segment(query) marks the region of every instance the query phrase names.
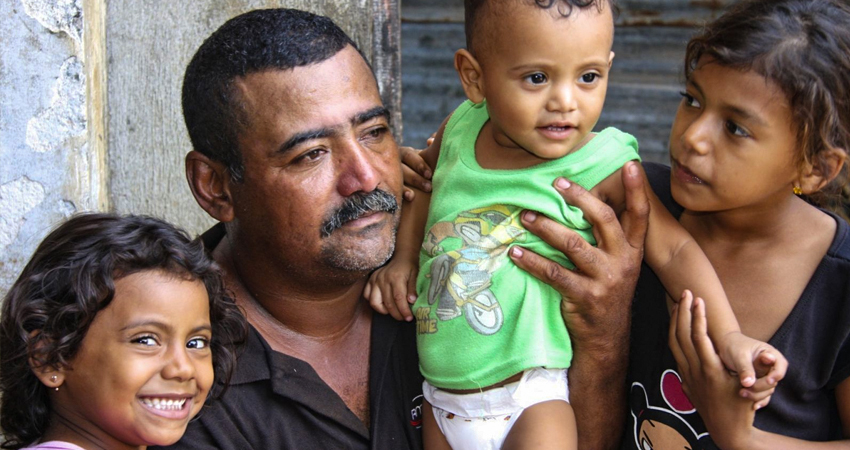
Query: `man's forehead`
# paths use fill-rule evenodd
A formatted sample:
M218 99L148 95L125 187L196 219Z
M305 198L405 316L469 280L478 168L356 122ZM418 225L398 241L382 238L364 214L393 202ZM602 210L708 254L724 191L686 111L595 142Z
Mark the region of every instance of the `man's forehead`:
M301 115L311 115L326 116L332 112L324 110L331 109L341 113L344 108L338 106L348 103L353 107L352 114L361 110L367 110L382 104L376 81L369 67L356 50L349 46L339 52L332 57L318 63L287 69L269 69L248 74L234 79L234 85L247 113L263 111L263 106L270 106L282 110L290 110Z

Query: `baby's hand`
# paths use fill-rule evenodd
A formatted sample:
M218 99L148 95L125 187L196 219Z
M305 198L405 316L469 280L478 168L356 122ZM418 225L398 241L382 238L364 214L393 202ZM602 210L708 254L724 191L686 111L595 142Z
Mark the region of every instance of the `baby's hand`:
M418 267L407 262L402 262L400 258L392 258L388 264L374 271L365 285L363 296L368 299L374 310L382 314L389 314L397 320L411 321L413 317L409 305L416 300L416 289L415 285L418 272Z
M742 397L753 400L755 409L760 409L768 404L777 384L785 375L787 368L787 361L781 353L769 344L746 336L739 332L734 332L725 336L720 346L722 350L720 353L721 359L726 367L731 371L737 373L741 384L743 388L739 392Z

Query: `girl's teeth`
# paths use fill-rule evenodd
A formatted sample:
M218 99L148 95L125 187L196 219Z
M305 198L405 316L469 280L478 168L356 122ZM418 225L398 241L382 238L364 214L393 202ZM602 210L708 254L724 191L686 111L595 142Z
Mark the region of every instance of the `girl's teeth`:
M159 410L178 410L182 408L186 401L186 399L175 400L173 399L147 398L143 398L142 401L149 407Z

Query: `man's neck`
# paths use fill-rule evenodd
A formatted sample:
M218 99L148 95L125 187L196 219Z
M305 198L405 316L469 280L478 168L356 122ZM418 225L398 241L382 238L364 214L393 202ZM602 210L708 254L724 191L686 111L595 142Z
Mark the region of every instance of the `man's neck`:
M366 279L335 286L331 283L323 283L320 289L306 283L294 283L282 274L278 276L258 275L262 282L253 280L256 274L244 269L245 264L240 264L240 258L232 252L229 240L223 239L212 254L222 268L226 285L236 298L236 302L243 308L250 323L271 343L281 339L290 340L294 338L321 341L331 341L344 338L357 322L371 319L371 311L361 298Z

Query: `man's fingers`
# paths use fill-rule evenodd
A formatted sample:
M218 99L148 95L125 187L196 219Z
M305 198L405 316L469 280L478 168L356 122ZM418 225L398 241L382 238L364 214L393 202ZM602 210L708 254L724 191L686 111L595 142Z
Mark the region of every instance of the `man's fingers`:
M619 221L613 209L579 185L563 178L558 178L553 185L563 197L567 203L580 209L583 213L585 219L594 227L594 233L598 238L599 243L609 248L619 248L624 238Z
M580 287L576 284L583 282L580 278L570 270L551 260L543 257L525 248L514 246L509 250L509 255L516 265L557 290L565 297L570 297L572 292L576 291Z
M632 248L639 248L643 246L647 230L650 207L647 195L646 178L638 162L630 161L625 164L622 171L622 177L625 193L626 210L620 215L620 222L627 241Z
M598 272L598 266L599 250L594 247L576 232L534 211L524 211L521 215L522 224L532 233L537 236L557 250L561 251L578 269L587 274L593 276ZM553 275L557 275L561 272L557 272Z

